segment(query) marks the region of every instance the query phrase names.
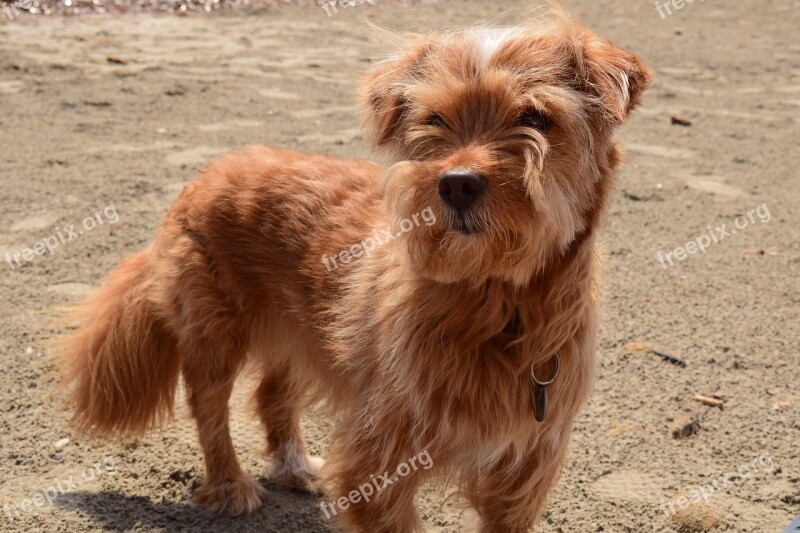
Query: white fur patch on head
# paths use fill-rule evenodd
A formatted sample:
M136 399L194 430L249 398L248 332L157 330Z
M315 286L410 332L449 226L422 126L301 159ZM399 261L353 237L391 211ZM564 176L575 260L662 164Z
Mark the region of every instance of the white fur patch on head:
M517 36L520 32L519 28L508 27L506 28L482 28L478 30L475 36L475 45L476 59L480 65L487 66L498 51L506 42Z

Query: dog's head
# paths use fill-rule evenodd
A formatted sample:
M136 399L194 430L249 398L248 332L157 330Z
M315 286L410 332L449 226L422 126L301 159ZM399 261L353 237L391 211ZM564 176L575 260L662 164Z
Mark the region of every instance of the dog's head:
M563 253L580 234L590 229L602 213L612 172L620 160L611 138L613 128L624 121L650 79L650 73L636 56L613 46L560 14L544 25L501 28L476 27L452 33L427 35L404 41L401 53L378 64L366 77L361 95L374 145L392 159L386 177L386 202L397 224L426 210L436 213L436 224L419 226L403 235L413 262L424 276L443 282L496 277L523 284L557 254Z

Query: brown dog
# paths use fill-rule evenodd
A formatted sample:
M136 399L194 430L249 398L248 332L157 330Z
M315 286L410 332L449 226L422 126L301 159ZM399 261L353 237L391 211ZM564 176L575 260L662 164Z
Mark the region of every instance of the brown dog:
M433 478L455 480L489 532L527 531L540 515L561 468L574 419L588 395L593 375L596 321L596 233L603 219L620 157L611 134L637 104L651 74L636 56L617 48L559 13L545 23L509 28L480 27L411 39L398 55L378 64L366 77L362 95L375 146L392 160L385 170L365 161L350 161L257 146L214 163L173 204L152 246L122 263L85 307L85 324L69 340L64 358L67 382L73 384L74 420L80 429L99 435L136 435L171 414L178 377L182 374L205 458L206 477L195 496L202 505L238 515L260 506L265 490L240 468L229 433L228 402L236 375L248 359L258 361L262 373L256 396L272 462L271 476L292 486L312 488L318 473L304 448L299 421L301 408L323 397L340 416L323 473L324 485L336 503L322 505L347 530L407 532L421 527L412 502L419 484ZM374 486L368 502L360 487L424 451L433 465Z

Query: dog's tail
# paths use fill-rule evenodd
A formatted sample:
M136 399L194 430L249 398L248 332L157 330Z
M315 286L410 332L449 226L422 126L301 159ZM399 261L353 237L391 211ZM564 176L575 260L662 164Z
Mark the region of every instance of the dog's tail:
M109 276L100 290L78 309L82 324L76 332L64 339L59 353L64 379L62 385L70 389L68 401L75 406L71 422L79 431L96 436L139 436L154 422L161 423L171 418L180 365L176 343L159 314L157 304L152 300L153 279L148 250L126 260Z

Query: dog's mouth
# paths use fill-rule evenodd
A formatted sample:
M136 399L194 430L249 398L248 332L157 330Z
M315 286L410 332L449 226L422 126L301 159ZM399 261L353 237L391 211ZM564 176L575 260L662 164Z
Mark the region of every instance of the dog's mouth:
M454 220L452 224L453 229L458 232L465 235L474 235L480 233L481 229L477 223L467 218L462 215L457 215Z

